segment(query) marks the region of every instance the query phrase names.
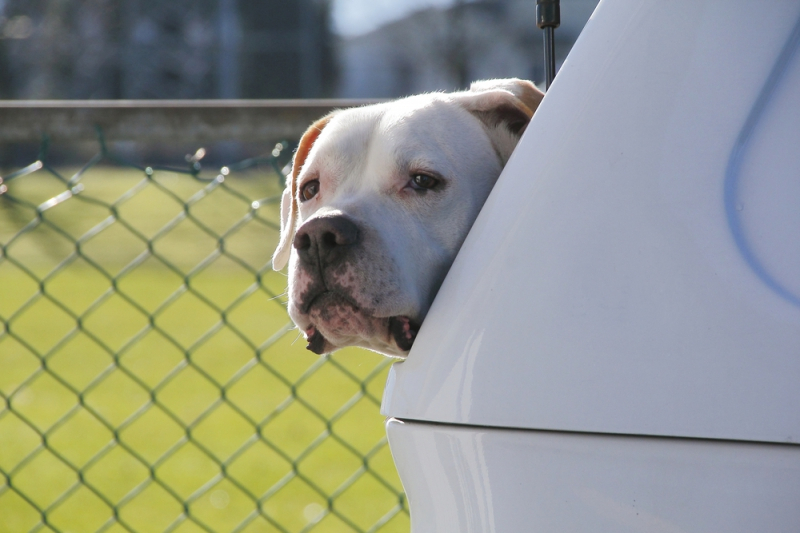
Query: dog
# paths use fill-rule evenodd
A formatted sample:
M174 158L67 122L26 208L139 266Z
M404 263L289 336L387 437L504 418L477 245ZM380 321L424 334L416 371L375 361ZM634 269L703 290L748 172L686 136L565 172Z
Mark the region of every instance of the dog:
M359 346L390 356L405 358L445 276L474 221L544 95L532 82L516 79L477 81L466 91L417 95L385 103L334 111L311 125L300 140L282 197L280 239L272 261L274 270L282 270L288 262L288 312L306 338L308 349L322 355L346 346Z

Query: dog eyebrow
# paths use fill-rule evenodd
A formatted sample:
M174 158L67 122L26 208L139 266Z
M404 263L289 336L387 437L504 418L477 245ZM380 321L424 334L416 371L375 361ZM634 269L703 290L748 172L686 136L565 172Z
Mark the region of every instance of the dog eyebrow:
M433 169L442 166L442 163L431 158L427 157L411 157L402 162L402 165L406 168L413 170L414 169L420 169L418 170L427 169Z

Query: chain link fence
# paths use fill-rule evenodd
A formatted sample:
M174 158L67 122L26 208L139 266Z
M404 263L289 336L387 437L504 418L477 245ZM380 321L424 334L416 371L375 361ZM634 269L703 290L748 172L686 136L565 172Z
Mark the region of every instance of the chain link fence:
M272 271L269 259L279 236L279 197L292 146L281 142L265 157L252 158L209 171L202 167L202 149L173 168L129 163L100 139L97 153L80 168L54 168L44 141L39 159L21 169L5 169L0 188L0 532L170 532L409 531L408 510L385 438L379 406L390 359L354 348L321 359L307 350L285 311L286 275Z

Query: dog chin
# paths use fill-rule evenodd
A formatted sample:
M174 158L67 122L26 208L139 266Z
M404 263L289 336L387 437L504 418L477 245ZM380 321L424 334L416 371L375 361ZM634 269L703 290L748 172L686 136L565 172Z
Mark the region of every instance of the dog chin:
M406 316L379 317L374 315L358 306L351 300L337 293L325 293L314 298L305 314L295 307L292 318L304 332L308 350L321 355L326 354L346 346L360 346L387 355L398 357L406 357L416 337L419 327L419 322Z

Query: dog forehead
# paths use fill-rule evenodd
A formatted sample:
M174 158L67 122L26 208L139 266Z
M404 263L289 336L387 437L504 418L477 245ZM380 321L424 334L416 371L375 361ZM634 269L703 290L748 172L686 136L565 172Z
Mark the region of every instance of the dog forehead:
M480 134L482 130L479 120L448 94L435 93L410 97L387 106L376 129L380 137L399 143L416 143L420 145L435 145L442 141L452 142L467 133ZM479 140L472 134L471 139ZM458 132L457 136L452 134Z
M481 127L479 120L446 94L435 93L413 96L390 102L342 110L337 113L322 132L310 156L340 163L351 168L356 160L365 158L368 151L385 151L395 153L406 153L424 151L426 147L436 147L444 141L448 143L469 141L482 142ZM459 135L452 135L453 131L458 131Z

